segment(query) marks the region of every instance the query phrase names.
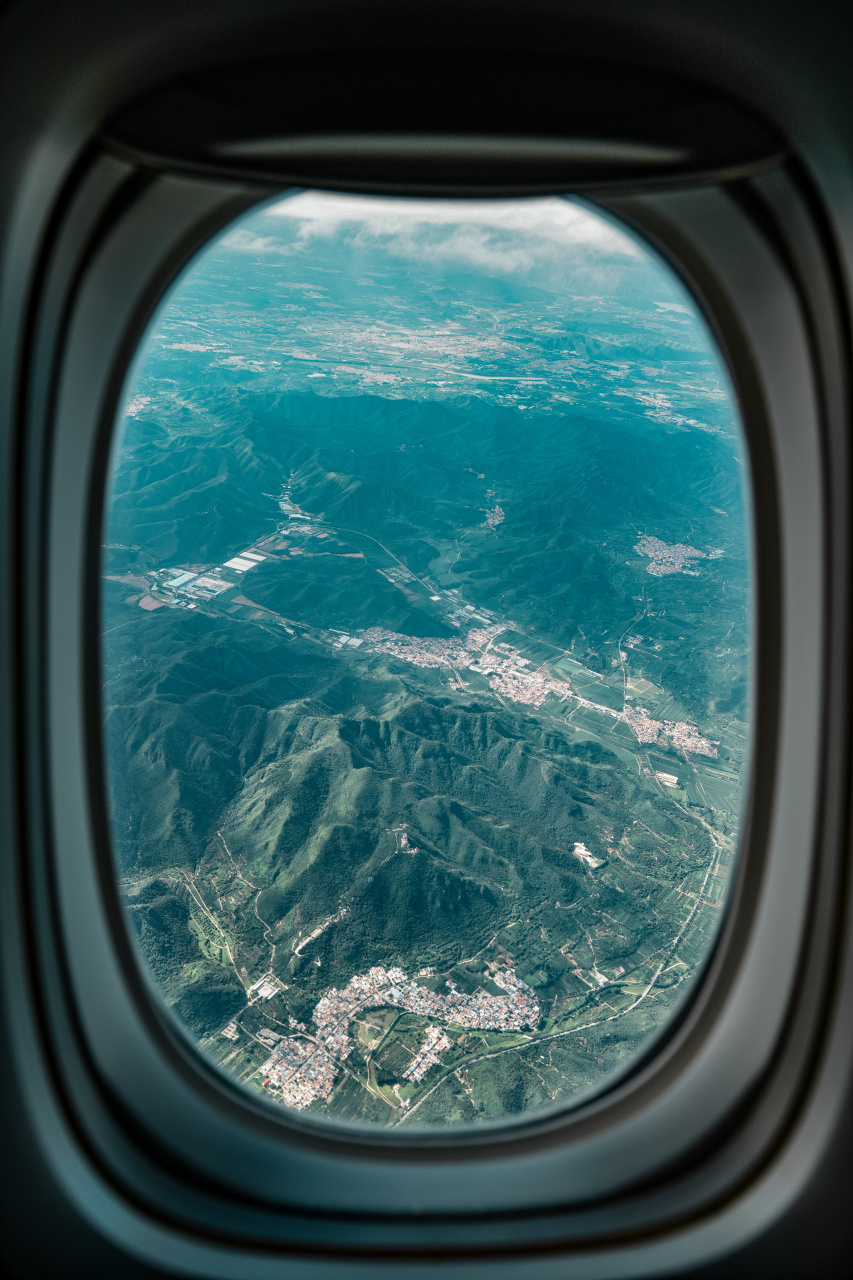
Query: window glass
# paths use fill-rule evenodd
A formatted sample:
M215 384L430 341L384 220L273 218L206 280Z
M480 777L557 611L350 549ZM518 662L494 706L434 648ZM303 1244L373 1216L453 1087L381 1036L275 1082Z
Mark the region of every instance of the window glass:
M102 579L103 713L112 832L119 887L142 964L158 994L206 1055L246 1088L287 1107L361 1125L412 1128L502 1121L587 1097L638 1061L690 996L717 935L736 856L747 748L751 599L743 435L721 358L691 296L673 272L632 232L579 200L426 201L298 191L248 214L199 253L161 304L130 373L116 430L106 500Z

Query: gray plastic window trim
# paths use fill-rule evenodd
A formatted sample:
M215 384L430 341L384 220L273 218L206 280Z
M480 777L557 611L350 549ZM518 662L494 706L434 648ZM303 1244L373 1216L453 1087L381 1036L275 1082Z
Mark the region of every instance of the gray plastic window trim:
M141 982L120 959L115 905L105 879L110 859L97 802L99 715L91 678L97 631L92 578L107 441L125 369L151 309L192 249L265 191L178 177L141 177L121 161L101 160L91 170L55 244L52 280L66 281L66 324L55 332L39 329L32 368L55 376L55 400L30 403L46 432L32 432L33 528L44 532L43 560L34 536L31 571L39 592L38 640L27 660L29 681L46 691L26 749L40 766L48 831L33 816L33 901L45 1031L55 1059L55 1079L49 1080L35 1040L21 1046L46 1147L68 1192L103 1231L145 1258L195 1275L279 1275L281 1252L316 1256L316 1274L329 1274L334 1251L441 1256L448 1276L454 1254L488 1255L545 1249L530 1274L556 1274L559 1253L572 1250L576 1276L642 1275L704 1259L752 1233L783 1208L832 1119L831 1086L811 1088L795 1127L789 1128L794 1099L801 1100L802 1064L788 1067L783 1055L817 893L819 814L826 778L827 530L817 518L826 505L825 395L801 296L772 245L729 194L713 187L608 204L651 238L681 270L715 326L742 400L756 484L758 583L768 588L756 688L769 672L770 723L755 726L753 787L741 864L724 933L694 1003L672 1036L643 1067L587 1106L491 1132L412 1139L342 1131L275 1111L239 1093L161 1024ZM850 1056L849 1036L832 1050ZM666 1238L639 1243L652 1230Z

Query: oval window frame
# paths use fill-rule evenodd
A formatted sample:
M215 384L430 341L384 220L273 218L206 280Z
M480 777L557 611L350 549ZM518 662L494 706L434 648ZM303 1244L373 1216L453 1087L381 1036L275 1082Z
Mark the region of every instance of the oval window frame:
M49 866L73 1011L58 1053L71 1079L95 1078L109 1114L124 1116L160 1169L179 1170L195 1187L213 1189L204 1213L198 1191L184 1214L214 1229L224 1196L243 1200L241 1234L258 1228L265 1239L363 1240L371 1224L383 1219L390 1239L486 1242L514 1232L530 1240L577 1234L581 1238L607 1229L608 1210L592 1211L590 1202L621 1197L620 1225L630 1225L624 1198L637 1184L666 1180L670 1168L718 1140L770 1067L792 1001L799 951L789 946L789 970L751 1074L720 1071L721 1021L740 1009L740 1027L754 1031L753 1003L742 990L747 966L761 991L772 964L757 932L787 936L805 936L809 904L809 864L801 850L811 844L819 791L821 669L798 683L791 654L823 653L825 554L821 529L798 541L793 489L810 482L818 505L821 497L821 418L808 339L795 290L765 241L729 198L715 188L602 203L655 241L698 296L727 356L744 406L745 430L757 438L767 493L757 496L758 638L765 659L784 635L781 657L758 670L756 690L778 678L785 695L766 694L788 716L779 735L782 777L754 778L745 848L723 937L687 1018L645 1069L585 1107L461 1143L458 1133L376 1144L371 1134L319 1134L286 1114L279 1126L242 1095L236 1099L171 1037L123 956L106 868L97 756L100 722L92 713L93 580L106 447L124 371L157 297L199 244L236 212L268 194L256 188L163 176L139 182L131 166L102 161L111 166L121 207L79 273L69 307L49 445L53 466L42 513L51 517L42 595L47 683L43 745L53 817ZM707 1080L726 1086L718 1107L700 1111L686 1086L687 1070L703 1060ZM800 890L789 882L774 923L767 881L778 881L780 844L801 873ZM775 584L772 560L781 543L766 508L781 502L780 525L800 560L783 557ZM472 1161L488 1171L488 1192L460 1199L461 1168L469 1182ZM790 722L797 717L801 732L798 751L790 750ZM780 635L773 638L773 607L781 601ZM796 588L805 581L814 595L809 608ZM117 981L94 983L106 963ZM151 1202L166 1205L169 1177ZM807 396L798 416L790 410L798 392ZM566 1150L573 1151L574 1179L567 1177ZM779 814L781 790L789 808Z

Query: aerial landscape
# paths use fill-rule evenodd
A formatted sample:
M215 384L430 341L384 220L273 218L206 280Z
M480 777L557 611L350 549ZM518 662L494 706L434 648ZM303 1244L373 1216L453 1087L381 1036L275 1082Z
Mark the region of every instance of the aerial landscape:
M644 1060L684 1006L714 949L736 861L743 786L749 763L751 596L745 448L728 376L692 299L672 271L610 217L577 200L433 201L296 192L245 215L197 255L159 307L129 376L115 437L103 526L102 607L103 716L115 866L130 931L154 990L211 1063L269 1102L339 1122L403 1129L506 1121L590 1097Z

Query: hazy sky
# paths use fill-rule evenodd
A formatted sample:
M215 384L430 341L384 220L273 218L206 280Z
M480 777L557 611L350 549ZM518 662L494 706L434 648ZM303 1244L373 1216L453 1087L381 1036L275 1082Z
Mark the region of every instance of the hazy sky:
M691 299L666 265L629 233L581 203L558 197L510 200L437 200L393 198L308 191L296 193L266 206L228 233L221 247L255 255L315 256L347 250L355 263L366 256L398 265L440 272L465 271L532 284L550 291L610 293L620 286L687 307Z

